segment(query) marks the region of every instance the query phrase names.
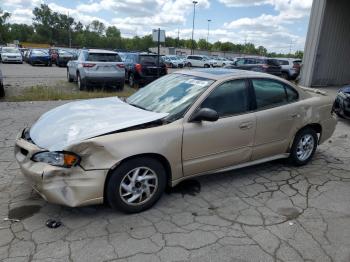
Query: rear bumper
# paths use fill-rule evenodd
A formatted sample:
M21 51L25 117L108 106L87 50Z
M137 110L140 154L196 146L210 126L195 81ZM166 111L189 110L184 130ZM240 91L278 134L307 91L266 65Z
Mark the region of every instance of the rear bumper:
M64 168L52 166L48 164L39 162L35 162L31 160L32 155L43 150L39 148L35 145L21 138L19 133L15 146L15 157L19 165L22 172L33 188L36 191L40 194L42 198L51 203L63 205L72 207L103 203L103 197L104 183L107 172L107 170L101 170L85 171L82 167L78 166L70 168Z
M112 85L115 84L119 85L123 85L125 81L125 75L118 77L110 77L92 76L86 76L85 79L86 83L93 84L108 84Z

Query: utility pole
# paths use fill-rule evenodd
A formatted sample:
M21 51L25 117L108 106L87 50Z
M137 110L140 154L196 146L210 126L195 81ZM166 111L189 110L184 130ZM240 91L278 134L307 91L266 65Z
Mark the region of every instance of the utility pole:
M177 38L177 43L176 47L179 47L179 28L177 34L178 35Z
M160 69L159 65L160 63L160 28L158 28L158 35L157 50L158 48L157 52L158 50L157 63L157 76L159 79L160 73Z
M208 26L207 39L207 49L209 52L209 25L212 20L210 19L206 20L208 21Z
M292 39L290 43L289 53L290 55L292 51L292 47L293 41Z
M194 30L195 14L195 7L198 2L197 1L193 1L193 7L194 5L193 14L193 21L192 34L191 49L191 55L193 55L194 43L194 38L193 40L194 36Z
M68 30L69 44L69 48L71 48L71 41L72 43L71 39L72 41L71 36L71 31L70 24L70 20L69 11L68 13Z

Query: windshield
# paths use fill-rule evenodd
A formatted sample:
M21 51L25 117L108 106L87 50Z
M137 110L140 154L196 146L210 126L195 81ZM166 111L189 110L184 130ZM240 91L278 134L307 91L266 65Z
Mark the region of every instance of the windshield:
M13 48L2 48L2 52L5 53L19 53L21 52L17 49Z
M210 79L187 75L179 74L174 73L163 77L151 83L131 96L126 101L128 103L140 108L150 111L161 113L168 113L168 120L172 121L182 117L187 110L194 102L214 81Z
M33 50L32 53L34 55L49 55L45 52L40 50Z

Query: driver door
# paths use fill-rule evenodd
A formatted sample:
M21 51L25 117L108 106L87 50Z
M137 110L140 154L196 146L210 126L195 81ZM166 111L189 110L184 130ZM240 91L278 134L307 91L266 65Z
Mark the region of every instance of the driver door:
M218 112L219 116L219 120L215 122L187 122L184 124L183 145L183 171L185 176L190 176L217 170L250 161L254 139L256 124L256 118L255 113L250 111L252 107L248 89L248 84L246 80L233 80L224 83L214 89L199 107L204 108L210 108Z

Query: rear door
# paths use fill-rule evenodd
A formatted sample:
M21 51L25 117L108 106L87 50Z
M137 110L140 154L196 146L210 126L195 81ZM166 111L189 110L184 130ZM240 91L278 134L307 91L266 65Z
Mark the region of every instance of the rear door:
M108 77L112 77L118 75L118 76L123 75L124 77L125 73L125 69L124 64L121 59L117 53L113 53L93 52L89 52L86 60L88 65L89 64L91 65L86 67L85 67L87 71L91 71L90 72L95 74L95 76Z
M252 160L255 160L280 154L286 153L292 137L296 132L298 126L301 126L300 112L301 108L298 102L298 92L288 85L282 82L272 79L265 78L263 79L251 79L251 85L254 91L256 103L256 116L257 122L255 139L252 157Z

